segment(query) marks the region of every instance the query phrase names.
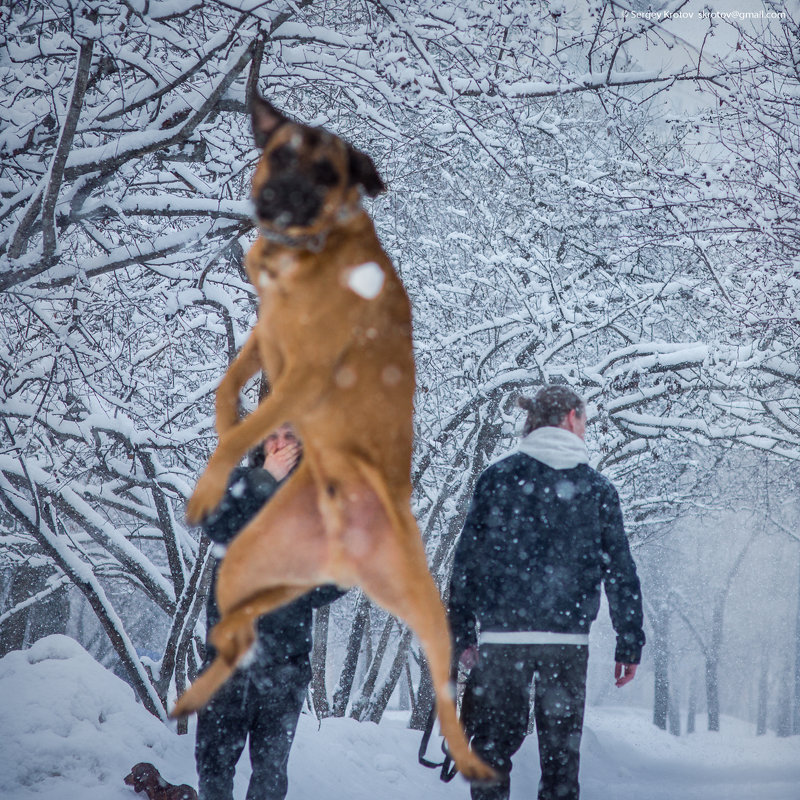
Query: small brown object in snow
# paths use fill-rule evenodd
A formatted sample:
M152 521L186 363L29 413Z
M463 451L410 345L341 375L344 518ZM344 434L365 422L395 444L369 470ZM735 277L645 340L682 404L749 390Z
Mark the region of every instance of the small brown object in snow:
M156 767L150 763L142 762L135 765L124 779L125 784L133 787L137 793L144 792L150 800L198 800L197 791L187 784L175 785L168 783L160 774Z

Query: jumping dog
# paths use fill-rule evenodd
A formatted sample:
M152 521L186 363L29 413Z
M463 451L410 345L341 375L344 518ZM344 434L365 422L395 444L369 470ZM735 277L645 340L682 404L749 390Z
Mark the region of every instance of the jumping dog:
M216 398L217 447L187 506L187 520L198 523L216 507L223 496L230 471L249 448L286 421L292 423L303 442L304 454L300 467L230 545L218 572L217 599L222 618L210 636L219 656L178 701L172 716L183 716L204 707L254 642L256 618L325 583L361 587L368 596L411 627L425 649L434 685L441 728L458 769L470 780L492 780L495 774L470 749L458 720L449 684L451 646L445 612L428 568L418 526L411 512L412 400L415 387L410 301L361 204L361 191L373 197L386 189L371 159L328 131L294 122L256 95L251 108L255 145L262 150L251 187L260 235L246 255L247 275L259 294L260 311L251 335L221 381ZM254 412L240 422L237 409L241 388L261 368L269 378L271 390Z

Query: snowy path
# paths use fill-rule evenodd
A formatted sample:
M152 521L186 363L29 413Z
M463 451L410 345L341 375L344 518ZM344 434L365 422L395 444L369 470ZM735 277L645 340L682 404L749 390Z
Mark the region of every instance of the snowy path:
M28 651L12 653L0 661L0 727L4 739L0 755L0 796L5 800L142 800L121 779L136 761L152 761L171 782L195 784L192 736L177 737L134 702L131 689L96 663L72 640L56 636L38 642ZM800 737L780 741L773 736L754 737L752 726L724 717L722 734L702 732L677 738L652 728L647 710L603 707L588 709L582 751L582 799L591 800L800 800ZM468 800L468 786L459 778L447 785L440 783L436 773L415 764L420 734L406 729L401 719L390 719L378 726L345 720L327 720L320 728L311 716L303 715L291 761L289 800ZM511 800L533 800L538 779L536 736L529 737L515 761ZM236 783L236 800L244 800L248 770L242 769Z

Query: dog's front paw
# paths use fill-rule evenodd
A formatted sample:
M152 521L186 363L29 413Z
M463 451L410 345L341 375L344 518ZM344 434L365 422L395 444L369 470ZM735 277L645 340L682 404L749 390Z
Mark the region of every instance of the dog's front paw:
M191 524L197 524L203 521L219 504L225 493L227 479L230 469L226 466L215 465L212 460L198 482L192 495L187 504L186 519Z

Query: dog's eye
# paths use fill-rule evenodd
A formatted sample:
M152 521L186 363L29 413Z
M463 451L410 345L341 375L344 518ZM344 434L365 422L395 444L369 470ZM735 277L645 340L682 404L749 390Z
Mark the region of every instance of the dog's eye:
M334 166L329 160L325 159L315 163L312 168L314 180L318 185L327 186L335 186L339 181L339 175Z
M275 169L284 169L289 167L296 161L296 155L293 149L285 145L275 149L269 155L270 166Z

